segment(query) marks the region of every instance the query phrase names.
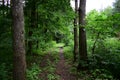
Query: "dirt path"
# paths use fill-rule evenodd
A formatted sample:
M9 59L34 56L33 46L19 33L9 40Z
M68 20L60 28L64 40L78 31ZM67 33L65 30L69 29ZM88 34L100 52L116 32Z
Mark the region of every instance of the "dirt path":
M77 78L73 75L70 73L69 68L70 70L70 65L66 64L65 61L64 55L63 52L63 48L61 46L59 56L60 59L58 63L56 69L57 67L56 72L60 77L60 80L77 80Z

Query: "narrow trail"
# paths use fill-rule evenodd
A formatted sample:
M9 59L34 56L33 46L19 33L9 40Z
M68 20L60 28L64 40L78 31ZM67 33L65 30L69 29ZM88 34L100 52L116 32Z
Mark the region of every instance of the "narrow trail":
M60 47L59 57L60 59L57 65L56 70L56 74L60 76L60 80L77 80L76 76L71 74L69 70L70 69L70 65L65 62L64 54L63 51L63 47Z

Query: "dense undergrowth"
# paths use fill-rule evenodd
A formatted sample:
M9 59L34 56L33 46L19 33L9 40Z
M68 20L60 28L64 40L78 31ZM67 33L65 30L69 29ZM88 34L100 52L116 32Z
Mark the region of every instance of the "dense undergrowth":
M59 48L54 49L50 48L53 50L49 51L50 50L43 52L45 53L38 52L40 53L35 54L37 55L33 57L33 56L30 57L29 55L27 59L28 64L27 73L27 80L47 80L45 79L50 80L59 80L59 76L55 73L56 69L56 64L58 63L59 57L58 52L59 54Z
M115 38L110 38L106 39L100 43L98 42L96 45L95 52L93 55L91 49L94 42L93 40L88 40L88 62L90 63L86 64L83 63L83 65L87 65L88 66L88 70L87 71L83 71L77 72L76 66L77 68L77 63L74 63L73 68L72 66L71 70L73 73L78 75L79 79L88 80L98 80L96 79L105 80L103 79L107 80L105 79L110 80L116 80L120 79L120 74L118 73L120 73L119 69L120 71L119 65L120 67L120 43L119 39ZM72 52L73 48L71 47L66 47L64 48L65 52L65 56L67 60L68 58L69 63L72 64L73 64L72 59L73 61L73 56L72 58L73 54Z
M70 70L70 72L78 76L78 80L84 79L82 80L119 80L120 78L120 10L118 9L120 2L120 0L115 0L115 3L113 4L113 8L111 7L110 6L104 9L99 11L95 10L91 10L90 12L86 14L86 20L85 18L86 23L85 28L86 29L87 41L88 62L87 64L83 63L85 62L79 61L79 56L77 53L77 60L74 64L73 62L74 38L74 25L76 25L73 20L74 18L79 16L80 15L76 15L74 11L71 7L69 1L71 0L36 0L38 1L32 0L24 0L25 2L24 8L25 32L25 45L26 53L27 69L26 74L27 80L59 80L60 75L59 77L55 72L56 68L56 64L58 63L59 57L59 48L63 46L63 51L66 63L72 66ZM0 3L0 80L13 80L12 75L13 77L13 47L12 45L14 41L12 38L13 33L14 33L12 29L12 22L11 9L9 0L2 0ZM85 71L77 71L77 67L80 62L82 63L82 66L87 66L88 69ZM82 25L77 25L78 28ZM34 3L36 4L31 4Z
M35 50L36 54L32 56L30 55L27 56L27 80L45 80L46 78L49 80L59 80L59 76L55 74L56 66L55 66L57 63L59 59L59 47L64 47L63 50L65 58L68 64L72 65L71 69L71 73L77 74L79 79L90 80L100 79L105 80L103 79L115 80L120 79L120 66L119 68L120 64L120 41L116 38L108 38L103 41L103 43L99 43L99 41L96 45L95 54L90 54L92 53L91 49L94 41L90 40L88 40L88 54L89 52L88 59L89 63L86 65L88 65L88 69L87 71L83 71L77 72L76 66L77 68L77 63L74 63L73 65L73 43L72 43L67 46L66 47L63 43L61 44L57 44L53 42L53 44L54 46L50 48L45 51L41 52L40 53L38 49L36 52ZM9 47L9 53L6 50L2 49L0 50L3 51L0 55L3 56L5 55L6 57L7 58L1 57L0 62L0 80L12 80L12 57L11 52L12 54L12 50ZM9 56L7 55L9 54ZM8 61L9 59L9 63ZM3 53L5 54L2 54ZM11 57L10 56L11 54Z

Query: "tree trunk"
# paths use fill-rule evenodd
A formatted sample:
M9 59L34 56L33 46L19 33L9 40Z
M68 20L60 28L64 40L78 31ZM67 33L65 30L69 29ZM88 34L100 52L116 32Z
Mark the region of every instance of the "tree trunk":
M75 0L75 13L76 15L74 21L74 55L73 53L74 57L74 61L72 62L76 62L78 51L78 31L77 27L78 17L78 0Z
M100 32L98 32L94 43L92 49L92 54L96 53L95 52L96 44L99 38Z
M36 28L38 28L38 8L36 8ZM36 49L40 48L39 47L39 44L38 37L37 38L36 45Z
M80 4L79 7L80 5L79 10L79 51L80 61L81 61L86 64L87 60L87 46L86 37L85 24L85 19L86 5L86 0L80 0ZM86 69L86 66L81 65L81 64L79 61L78 69Z
M3 12L2 13L5 17L5 9L4 11L5 7L5 2L6 1L2 0L3 11L2 9Z
M31 4L31 11L30 9L31 13L31 17L30 15L31 19L31 20L30 24L31 22L30 27L28 34L28 35L31 39L33 32L33 29L37 27L37 21L36 23L37 19L36 5L36 1L35 0L31 0L33 1L31 2L35 4ZM28 42L28 53L31 54L32 54L32 50L33 46L32 48L33 44L33 40L32 39Z
M13 80L25 80L26 67L25 52L25 45L24 30L24 21L23 6L23 0L12 0L12 6L11 4L12 10L13 25L12 29L13 31L13 48L14 54L13 61L14 59L13 66Z
M7 15L9 12L9 0L7 0Z

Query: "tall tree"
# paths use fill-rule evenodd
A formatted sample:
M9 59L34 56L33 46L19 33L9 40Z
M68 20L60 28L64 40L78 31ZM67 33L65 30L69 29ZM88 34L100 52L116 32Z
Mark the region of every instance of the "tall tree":
M120 0L115 0L114 4L113 5L114 9L113 7L113 12L116 13L120 13Z
M39 48L42 47L43 43L44 41L46 44L51 41L50 40L54 39L54 35L53 37L54 34L56 38L56 33L59 33L61 35L60 31L66 31L62 29L68 29L67 27L63 27L69 25L69 23L74 16L73 13L72 8L70 6L69 0L60 0L62 1L54 0L46 0L48 1L43 0L29 0L27 1L26 2L26 12L30 11L28 15L28 12L26 15L27 19L26 17L26 22L28 22L27 28L28 32L28 53L32 52L30 50L34 48L36 48L32 46L36 46L35 42L35 40L38 40L38 39L41 40L42 38L43 42L41 44L39 41L39 46L40 44ZM35 10L36 8L38 13L37 17L39 17L39 19L34 17L36 16ZM38 25L38 27L36 27L37 25L35 24L34 26L35 21ZM36 20L38 20L38 24L37 22ZM52 25L54 24L55 26ZM67 34L69 33L64 33ZM66 43L68 42L67 40ZM37 3L35 2L37 1ZM62 7L61 5L62 3ZM32 9L32 13L31 11ZM61 39L63 39L62 37ZM37 42L37 43L38 44L38 41ZM33 3L35 4L32 4ZM56 7L57 6L59 7ZM43 33L45 34L42 34ZM63 33L62 34L63 36Z
M2 14L4 15L5 11L4 12L5 6L5 2L6 1L2 0L3 12Z
M85 24L85 20L86 6L86 0L80 0L79 7L79 51L80 61L85 62L86 64L87 56L87 46L86 37ZM82 69L86 67L82 66L80 62L79 61L78 69Z
M76 16L75 14L74 25L74 62L75 62L77 57L76 57L78 53L78 30L77 26L78 20L78 0L75 0L75 12Z
M33 33L33 30L31 29L35 29L37 26L37 11L36 13L37 7L36 9L37 4L36 6L37 1L35 0L31 0L30 3L31 3L30 10L30 16L31 20L30 18L30 23L28 35L30 38L32 37ZM28 53L32 54L33 45L33 41L34 40L30 39L30 41L28 41ZM38 44L37 43L37 45L38 45Z
M27 52L28 54L32 54L33 48L35 47L33 47L35 44L37 50L38 48L38 42L39 44L38 38L39 37L35 36L35 33L37 36L36 31L33 30L38 29L38 7L40 0L39 1L37 0L28 0L27 2L26 0L25 12L25 16L26 16L31 19L28 19L28 23L29 22L27 29L28 27L28 34L27 32L28 38L28 46L27 44L28 49ZM34 34L34 38L37 38L35 39L33 39L33 36Z
M23 6L23 0L12 0L11 4L12 10L13 25L12 29L13 31L13 46L14 58L13 56L14 61L13 64L14 62L13 67L13 80L25 80L26 63L25 56L25 45L24 30L24 21Z

